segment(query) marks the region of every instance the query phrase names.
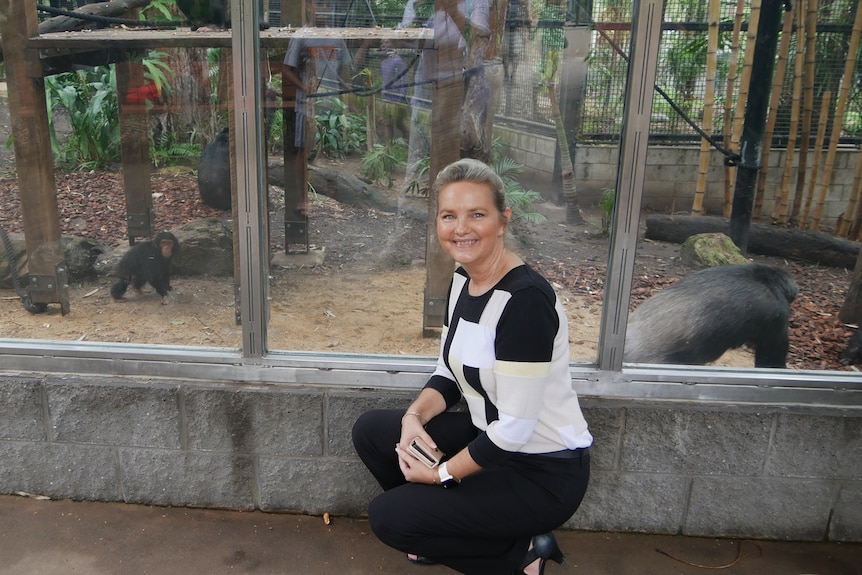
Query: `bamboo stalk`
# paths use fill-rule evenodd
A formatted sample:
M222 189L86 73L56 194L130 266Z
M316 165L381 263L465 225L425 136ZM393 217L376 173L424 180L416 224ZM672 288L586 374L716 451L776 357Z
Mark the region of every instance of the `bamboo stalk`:
M822 98L820 112L818 122L818 131L815 143L814 160L810 176L807 181L804 205L801 217L799 219L797 226L800 230L806 228L814 193L815 184L818 178L822 154L821 153L824 144L832 95L832 91L825 91Z
M724 142L724 147L731 150L732 114L736 86L739 46L745 2L745 0L737 0L733 30L731 38L730 53L726 90L724 114L723 120ZM731 211L734 182L732 166L725 165L725 170L723 216L729 217Z
M702 122L704 132L708 135L712 135L713 120L715 101L715 88L717 64L717 53L719 37L719 23L721 12L721 0L709 0L708 15L708 36L704 101L704 108ZM698 177L691 213L693 215L705 215L703 204L708 177L712 146L706 138L702 138L699 162Z
M755 202L753 212L753 220L759 220L764 199L769 160L772 144L772 138L778 114L779 102L786 73L787 63L794 18L793 9L785 11L781 39L772 87L769 109L769 114L763 136L762 165L759 171L755 191Z
M733 121L733 128L731 138L731 148L738 151L744 124L744 119L751 79L751 72L757 37L757 31L761 10L761 0L752 0L751 4L749 21L738 97L736 103Z
M806 41L804 74L803 78L804 86L804 94L802 124L800 132L800 140L799 161L796 186L790 216L790 221L798 218L802 201L804 195L811 127L814 107L814 92L816 53L816 37L818 0L809 0L806 25Z
M819 229L825 205L825 200L828 188L831 183L832 172L842 129L844 116L856 67L856 58L851 56L846 59L838 95L835 112L833 116L829 145L823 174L818 191L817 203L811 226L815 230ZM860 37L862 33L862 11L857 4L856 12L847 55L857 55Z
M790 191L790 181L793 168L793 162L799 127L799 116L801 105L803 72L804 74L805 29L807 0L798 0L796 12L797 25L796 42L796 53L794 63L794 79L791 104L790 123L782 180L777 193L772 215L773 220L780 223L787 223Z

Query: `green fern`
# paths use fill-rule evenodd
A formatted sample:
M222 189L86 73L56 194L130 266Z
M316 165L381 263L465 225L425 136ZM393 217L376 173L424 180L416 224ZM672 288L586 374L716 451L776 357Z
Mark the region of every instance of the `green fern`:
M391 187L393 182L392 176L394 169L398 166L403 164L388 148L380 144L375 144L371 149L367 151L362 160L360 168L360 173L376 183L385 182L387 187Z

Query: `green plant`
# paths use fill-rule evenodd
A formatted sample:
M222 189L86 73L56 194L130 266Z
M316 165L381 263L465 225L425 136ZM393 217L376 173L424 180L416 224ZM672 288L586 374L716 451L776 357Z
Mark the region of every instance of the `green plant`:
M389 148L380 144L375 144L372 149L367 151L362 160L360 171L362 175L377 183L385 181L387 187L391 187L393 182L392 175L396 167L405 163L397 157L395 152Z
M326 98L317 103L317 111L315 115L316 135L316 144L319 151L331 157L345 157L364 146L366 129L364 115L349 112L346 105L338 98Z
M100 167L116 161L120 158L120 138L118 118L118 104L116 92L116 74L114 66L102 66L94 68L50 76L45 79L46 96L49 113L49 127L52 149L58 163L86 168ZM56 135L54 117L61 107L66 111L72 129L65 143L60 143Z
M181 20L181 18L171 12L170 6L175 5L175 0L152 0L147 6L141 9L139 17L142 20Z
M194 143L195 137L191 137L189 142L180 142L176 141L176 133L166 131L161 133L159 137L150 136L150 156L155 167L182 164L199 157L201 153L201 148L199 144Z
M609 233L611 224L613 220L613 216L615 201L615 190L610 188L602 188L601 195L599 202L599 206L602 218L601 225L602 235L608 235Z
M144 78L155 84L160 94L164 91L170 93L169 76L173 77L174 73L163 59L168 57L167 53L156 51L150 51L147 56L141 60Z
M423 187L423 182L427 184L428 180L428 174L430 170L430 156L424 156L411 165L414 178L407 184L406 192L418 196L428 196L428 191L427 187Z
M503 181L506 203L512 210L513 220L521 220L531 223L542 223L548 219L542 214L537 212L533 209L533 203L544 201L540 193L530 189L525 190L522 185L516 178L523 168L521 164L507 157L497 157L493 163L493 168Z

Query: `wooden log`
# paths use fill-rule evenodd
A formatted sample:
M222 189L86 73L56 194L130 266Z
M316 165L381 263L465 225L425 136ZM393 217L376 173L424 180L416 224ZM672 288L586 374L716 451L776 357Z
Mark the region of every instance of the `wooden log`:
M853 269L860 249L860 243L833 236L827 233L808 230L787 229L764 224L751 224L748 251L760 255L781 257L833 267ZM729 233L729 219L715 216L685 216L651 215L646 218L646 239L678 243L682 243L690 236L703 233Z
M152 0L116 0L109 2L104 2L85 5L74 11L82 14L112 18L126 18L132 10L147 6ZM40 23L38 28L39 34L67 31L72 31L103 26L94 26L92 21L68 16L55 16Z
M124 17L130 10L147 6L151 0L114 0L116 1L85 5L76 11L84 14L109 17ZM49 33L79 30L90 27L92 23L86 20L65 16L57 16L46 20L38 24L37 30L39 35ZM2 49L0 47L0 61L4 60Z

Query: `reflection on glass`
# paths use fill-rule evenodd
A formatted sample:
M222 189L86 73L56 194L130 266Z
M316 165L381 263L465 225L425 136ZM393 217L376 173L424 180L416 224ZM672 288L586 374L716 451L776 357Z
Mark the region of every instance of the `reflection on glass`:
M784 31L772 57L776 60L774 84L754 73L747 87L743 64L754 44L743 36L731 46L717 48L719 27L707 27L707 13L694 15L671 2L665 15L666 26L662 36L657 84L664 90L653 106L652 142L662 136L662 145L651 145L645 173L641 238L638 242L624 361L651 364L713 365L722 368L856 370L844 351L862 316L853 315L845 304L854 292L850 271L856 264L856 254L842 253L848 237L858 238L858 225L851 226L846 213L859 213L848 187L858 150L839 149L838 142L859 144L858 130L833 131L831 144L826 136L826 126L847 125L859 114L848 99L844 118L834 117L837 109L829 104L830 90L844 74L846 54L826 50L816 55L817 78L808 78L817 97L808 101L817 112L808 126L801 116L799 85L806 48L792 24L797 15L787 11ZM825 11L818 14L818 43L843 42L852 32L847 16ZM757 161L724 162L737 151L758 150ZM735 17L733 6L723 5L715 20L729 21ZM748 249L741 254L730 237L741 228L748 230L746 239L733 238ZM765 128L757 128L748 111L764 110ZM720 145L707 145L691 125L714 137ZM825 155L833 144L834 162L821 165L821 150ZM756 180L751 196L743 183ZM748 205L750 218L741 214L740 205ZM755 66L764 57L762 51L753 55ZM752 178L739 179L745 169Z
M565 5L511 1L508 12L491 11L487 2L409 0L397 14L374 3L318 2L307 8L317 31L302 30L303 40L315 49L291 49L269 57L287 64L280 78L286 116L313 101L313 137L295 138L299 130L310 127L290 122L283 140L270 140L270 154L285 150L285 170L269 168L271 192L284 185L284 208L276 190L269 217L273 257L268 345L272 350L437 355L439 342L432 330L424 330L423 313L428 287L426 248L428 235L429 177L435 152L453 158L472 156L493 163L508 185L507 194L516 216L508 237L511 248L552 281L568 311L574 360L589 361L596 358L612 199L599 189L584 188L572 199L584 221L569 221L555 158L555 114L546 87L551 73L567 123L574 120L564 102L584 92L584 80L563 80ZM304 152L307 160L307 204L291 204L291 185L304 169L297 161ZM436 108L450 111L442 116L452 127L432 122ZM568 58L569 65L585 66L585 53ZM306 225L307 237L295 233L291 221ZM283 90L288 83L301 89L295 95ZM321 45L331 49L321 58ZM454 79L457 91L448 90Z
M11 135L10 106L25 127L15 134L15 153L4 148L0 183L0 224L8 233L21 281L14 286L7 268L0 305L2 337L75 341L116 342L238 348L241 328L236 324L228 137L218 137L228 125L226 49L229 32L179 29L101 30L69 33L63 41L80 42L65 59L49 60L50 73L44 78L44 98L25 99L14 88L2 102L4 141ZM62 236L59 268L39 260L52 247L54 225ZM179 250L149 243L165 231L179 239ZM124 41L148 39L149 49L124 51ZM28 292L47 304L29 312L24 301ZM6 55L6 73L13 78L14 55ZM111 45L116 51L94 51L96 45ZM60 41L59 35L45 34L45 42ZM177 45L180 34L188 36L184 48ZM22 60L39 56L37 51L27 51ZM43 298L48 287L61 293ZM165 18L161 13L146 13L147 18ZM68 310L60 304L66 297Z

